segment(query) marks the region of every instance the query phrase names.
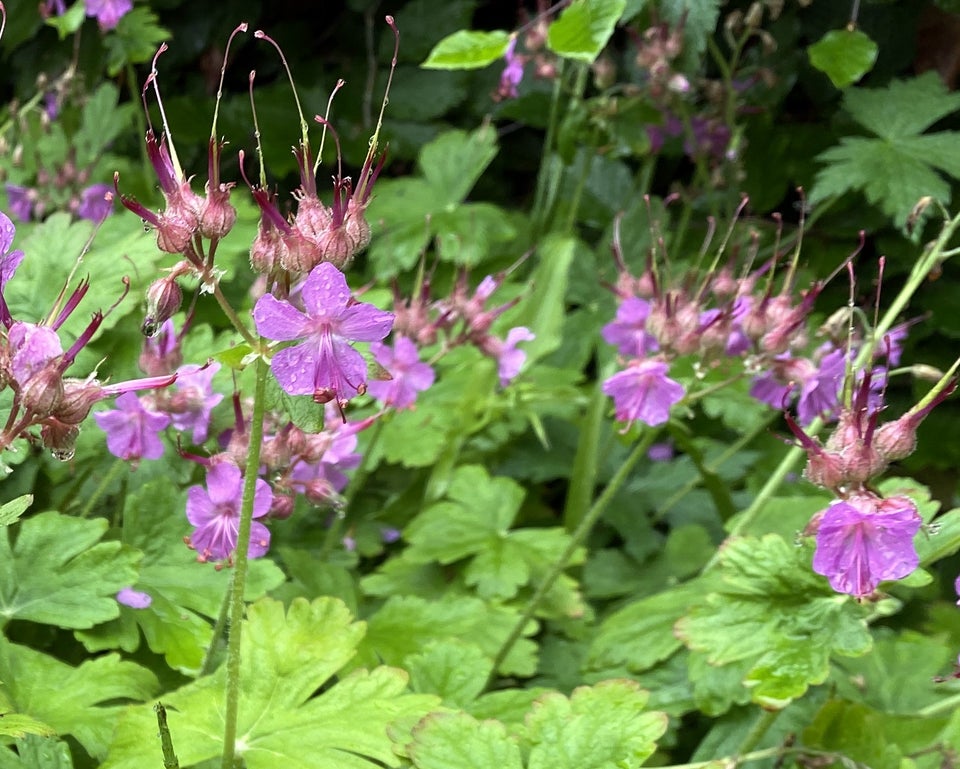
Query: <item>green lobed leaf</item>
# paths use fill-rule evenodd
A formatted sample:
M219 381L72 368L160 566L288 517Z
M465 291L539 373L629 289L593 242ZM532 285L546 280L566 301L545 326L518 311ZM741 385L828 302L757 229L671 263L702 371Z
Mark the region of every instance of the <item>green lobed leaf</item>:
M445 706L465 708L480 696L492 671L492 662L477 645L453 638L429 642L421 652L407 657L403 665L411 676L411 689L416 692L435 694L441 697Z
M437 43L421 66L428 69L472 69L484 67L504 56L510 40L510 34L502 30L482 31L460 30L444 38Z
M426 181L445 198L447 205L462 202L498 152L497 131L489 124L468 132L457 130L445 132L422 148L419 161L420 167Z
M310 602L297 598L285 612L282 603L265 598L250 606L244 627L237 752L248 769L274 769L279 765L316 769L364 769L398 765L386 729L395 720L422 718L437 702L433 696L404 694L408 678L403 671L385 667L356 671L324 687L350 658L364 633L364 624L355 622L343 602L322 597ZM217 758L222 751L224 679L224 667L163 697L169 724L181 765L187 766ZM157 732L151 707L130 708L118 727L103 769L132 769L155 764L160 745L143 737ZM323 686L322 694L311 696Z
M883 717L866 706L838 700L831 700L824 705L811 724L803 731L802 738L805 745L840 754L860 766L868 766L872 769L900 769L904 757L898 746L887 739Z
M819 41L808 48L808 55L812 66L826 74L836 88L843 89L860 80L875 64L879 50L877 45L870 37L860 30L845 29L828 31Z
M722 665L742 661L751 665L743 681L750 688L753 701L769 708L780 709L802 695L810 685L826 681L831 653L855 657L869 651L872 641L865 622L866 609L847 597L833 593L824 579L810 571L808 552L790 545L774 534L758 539L746 537L728 541L722 552L722 584L698 603L676 624L676 633L690 649L706 653L709 664Z
M144 701L156 691L158 683L153 673L114 654L98 657L74 667L27 647L13 644L0 636L0 698L8 699L17 711L50 725L59 734L70 734L94 757L103 757L118 718L125 708L118 700Z
M615 679L575 689L569 698L559 693L549 693L539 697L527 718L524 737L530 744L527 769L633 769L640 766L656 749L656 740L665 733L668 721L665 713L644 711L649 696L635 681Z
M452 638L466 640L477 645L492 660L520 617L519 612L505 607L487 605L476 597L448 594L439 600L429 601L417 596L392 596L378 611L368 618L368 631L358 649L356 664L373 664L379 660L387 664L402 665L410 655L419 653L429 641ZM498 672L505 675L531 676L537 670L536 644L528 638L520 637ZM536 632L537 623L531 620L522 636L529 636Z
M434 713L418 724L413 735L415 740L405 748L414 765L420 769L471 769L475 767L487 769L522 769L523 765L519 748L502 723L490 720L481 722L466 713Z
M626 0L574 0L548 28L547 47L558 55L591 64L604 48L612 33L626 6Z
M0 531L0 622L17 619L50 624L65 628L86 628L119 616L119 606L115 598L116 592L136 582L141 552L115 541L99 542L109 526L105 519L83 520L48 511L20 522L16 543L10 543L9 528Z
M113 78L128 64L135 64L149 61L154 54L158 45L171 37L170 32L158 24L158 17L150 10L144 7L135 7L123 16L112 33L106 36L104 40L107 50L107 73Z

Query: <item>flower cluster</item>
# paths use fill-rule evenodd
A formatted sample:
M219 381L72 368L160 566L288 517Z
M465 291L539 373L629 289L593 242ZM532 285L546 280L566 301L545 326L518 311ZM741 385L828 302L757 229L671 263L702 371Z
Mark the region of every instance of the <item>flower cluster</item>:
M917 428L932 409L953 392L954 384L946 385L931 397L896 420L879 424L883 396L875 395L869 370L859 380L849 402L839 412L837 424L824 443L808 435L790 418L788 424L809 457L803 474L809 481L836 494L836 500L811 520L805 533L816 535L816 550L813 563L814 571L827 577L833 589L862 599L872 595L881 581L900 579L910 574L919 564L913 540L923 523L914 502L907 497L899 495L884 498L872 488L871 481L885 471L891 462L906 458L915 449Z
M517 346L522 342L532 341L536 336L527 328L520 326L509 329L504 339L490 332L494 321L520 300L514 300L492 308L486 307L488 301L504 281L504 275L486 276L474 290L470 290L468 273L462 269L449 296L439 300L432 299L429 281L424 282L414 296L407 298L394 286L394 332L421 346L428 346L442 340L442 352L464 344L474 345L484 354L497 361L500 385L505 388L519 373L526 359L526 353Z
M103 31L108 31L114 29L122 17L133 9L133 0L84 0L85 13L87 17L96 18L99 28ZM41 13L46 17L54 15L62 15L66 13L65 0L46 0L41 6Z
M31 428L39 427L39 441L61 459L71 459L80 427L95 403L114 395L136 398L133 391L167 386L176 380L176 376L158 376L110 385L101 384L93 375L82 379L65 375L82 348L89 342L103 322L103 313L96 312L85 329L68 349L64 350L58 331L77 307L89 288L89 284L83 280L62 303L54 306L42 322L14 319L3 295L3 290L13 277L24 258L23 250L12 250L16 230L11 220L0 211L0 386L13 390L13 404L4 429L0 436L0 449L8 447L18 436L32 437Z

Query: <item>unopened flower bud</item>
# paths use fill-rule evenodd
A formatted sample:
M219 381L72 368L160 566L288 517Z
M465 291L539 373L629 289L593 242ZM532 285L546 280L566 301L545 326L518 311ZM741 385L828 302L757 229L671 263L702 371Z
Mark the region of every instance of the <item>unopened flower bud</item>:
M183 295L175 277L169 275L154 281L146 291L146 310L141 330L144 335L151 337L157 334L164 322L171 318L179 309L182 303Z
M40 417L47 417L55 411L62 401L64 390L59 359L50 362L28 379L23 385L20 392L21 402L25 409Z
M290 494L284 494L274 491L272 502L269 512L269 517L281 520L289 518L292 514L294 510L295 500L294 496Z
M225 237L234 226L237 216L236 210L229 202L230 189L231 185L225 184L220 184L217 190L209 190L201 205L199 213L199 231L202 237L210 239Z
M64 379L63 384L63 397L61 402L54 413L56 419L66 425L78 425L88 416L92 406L104 397L102 386L94 380Z

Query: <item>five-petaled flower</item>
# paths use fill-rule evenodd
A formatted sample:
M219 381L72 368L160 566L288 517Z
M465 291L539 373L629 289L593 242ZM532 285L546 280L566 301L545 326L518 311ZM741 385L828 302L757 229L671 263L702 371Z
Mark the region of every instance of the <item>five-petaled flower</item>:
M681 384L667 377L668 364L658 360L634 360L625 370L613 375L605 381L602 388L603 392L614 399L617 420L625 422L639 421L651 426L659 425L668 421L671 406L683 399L684 389Z
M388 381L372 380L368 383L368 392L375 398L397 409L411 408L417 399L417 393L427 389L434 383L435 373L431 367L420 360L417 347L410 339L402 336L396 338L393 347L380 343L371 344L371 351L376 361L393 377Z
M243 482L243 477L239 467L224 461L210 468L207 474L206 487L194 486L188 490L186 513L189 522L196 528L189 538L189 545L198 552L198 559L202 561L222 561L231 559L237 547ZM253 559L267 553L270 541L270 531L261 523L252 520L248 556ZM272 493L268 484L264 480L257 478L255 488L252 518L261 518L269 512L272 501Z
M164 447L157 434L171 422L168 415L147 410L134 392L126 392L115 399L116 409L93 414L98 426L107 433L107 447L111 454L124 460L157 459L163 457Z
M291 395L311 394L318 403L334 400L343 403L355 394L365 392L367 373L364 357L350 345L350 341L376 342L383 339L390 331L394 316L371 305L354 300L343 274L332 264L324 262L316 266L309 274L300 293L306 312L269 294L259 298L253 313L258 333L265 338L282 341L302 340L299 344L279 350L272 358L271 367L280 386Z

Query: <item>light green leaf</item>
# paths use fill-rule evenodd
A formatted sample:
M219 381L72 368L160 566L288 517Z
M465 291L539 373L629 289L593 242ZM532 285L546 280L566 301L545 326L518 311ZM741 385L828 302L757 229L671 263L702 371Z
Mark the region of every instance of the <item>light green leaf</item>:
M487 124L469 133L459 130L445 132L423 147L420 156L420 167L427 182L436 190L444 193L447 203L454 204L462 201L498 152L496 130Z
M892 80L888 86L881 88L852 88L844 94L843 106L855 120L880 137L895 140L903 136L920 134L936 122L960 108L960 93L948 91L938 75L933 72L928 72L915 78L907 80Z
M148 670L111 654L87 661L76 668L27 647L14 644L0 637L0 698L8 699L17 711L50 725L59 734L71 734L94 758L103 756L119 715L126 708L115 703L119 700L142 701L151 696L158 686L155 676Z
M478 766L490 769L523 769L519 747L508 734L505 725L496 721L478 721L465 713L433 713L416 727L414 742L406 750L417 769L473 769Z
M590 646L587 665L596 670L625 664L631 671L640 672L649 668L670 656L681 646L680 640L674 635L673 626L704 588L701 582L691 582L630 603L619 609L603 621Z
M0 769L71 769L73 765L70 749L67 743L61 740L31 735L24 738L18 739L16 743L17 751L16 755L10 750L0 749Z
M548 48L561 56L588 63L592 63L604 48L612 33L626 6L626 0L574 0L548 28L547 43Z
M400 670L384 667L343 676L316 696L311 696L334 676L352 656L364 632L363 624L354 622L342 601L322 597L310 603L296 598L287 612L278 601L264 599L250 606L244 627L237 751L248 769L274 769L279 765L312 769L372 769L377 766L398 764L386 731L393 721L422 718L437 701L433 696L404 694L408 677ZM222 747L225 669L220 667L217 672L163 696L168 722L181 764L187 766L219 757ZM158 743L144 738L157 732L152 707L131 708L119 724L103 769L136 769L156 763Z
M477 31L461 30L444 38L437 43L421 66L428 69L472 69L484 67L492 63L504 55L510 39L509 33L500 30L488 31Z
M526 720L526 738L531 744L527 769L636 769L656 750L656 740L664 734L668 720L666 714L658 712L643 712L649 695L634 681L614 679L589 687L576 688L569 699L560 693L548 693L539 698Z
M809 685L822 683L828 675L830 655L858 656L870 650L871 638L865 622L867 610L848 597L834 594L822 577L811 573L807 551L787 544L780 536L769 535L759 539L745 537L728 541L722 552L722 583L715 592L710 592L676 624L676 632L689 648L706 653L709 664L720 665L742 661L751 664L743 683L750 687L753 701L769 708L782 708L804 693Z
M519 618L519 612L505 607L491 606L474 597L449 594L440 600L428 601L416 596L393 596L369 619L367 635L359 647L355 664L374 664L379 660L387 664L402 665L409 656L419 653L430 641L451 638L465 640L477 645L489 659L493 658ZM505 675L532 676L536 669L536 643L524 637L517 642L498 672ZM536 632L538 623L531 621L522 635L529 636Z
M491 478L481 466L465 466L457 469L446 495L447 499L432 506L417 516L405 530L404 537L411 545L405 557L412 562L428 563L434 561L446 564L469 558L464 574L467 585L476 586L479 596L489 599L506 599L514 597L520 587L530 582L535 566L540 570L560 557L569 542L569 536L562 528L510 530L524 496L524 491L516 482L505 478Z
M8 526L16 522L19 518L29 507L33 501L33 495L26 494L9 501L0 507L0 526Z
M812 66L826 74L836 88L841 89L848 87L859 80L872 69L878 54L878 46L872 39L860 30L830 30L819 41L808 48L808 55Z
M411 677L411 689L416 692L435 694L442 697L445 706L463 708L475 701L484 689L492 670L492 662L476 644L454 639L445 639L428 643L422 652L407 657L404 664Z
M21 522L15 544L10 545L9 528L0 531L0 624L14 618L50 624L65 628L86 628L119 616L119 606L115 599L116 592L135 583L141 552L117 542L98 542L109 527L105 519L85 520L61 515L55 512L45 512Z
M0 685L0 736L23 739L30 735L51 736L56 734L56 730L35 718L19 713L13 712L13 704ZM0 761L0 768L4 763Z

